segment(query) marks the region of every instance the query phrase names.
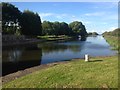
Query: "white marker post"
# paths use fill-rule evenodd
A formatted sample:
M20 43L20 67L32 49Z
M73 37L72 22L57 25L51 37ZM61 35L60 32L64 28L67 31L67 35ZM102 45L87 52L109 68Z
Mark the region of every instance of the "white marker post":
M89 55L87 53L85 56L85 61L88 62L89 60Z

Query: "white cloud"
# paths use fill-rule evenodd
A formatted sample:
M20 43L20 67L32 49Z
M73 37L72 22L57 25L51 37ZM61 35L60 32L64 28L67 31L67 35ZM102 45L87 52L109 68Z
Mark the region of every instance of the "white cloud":
M92 22L90 21L83 21L83 23L88 24L92 24Z
M69 16L69 15L64 13L62 14L50 13L39 13L40 16L43 21L45 19L43 18L49 17L53 17L57 19L64 19L64 18Z
M104 22L100 24L106 25L109 23L106 22Z
M106 3L102 2L104 3L96 3L95 7L94 4L92 8L97 9L101 9L101 6L107 6L103 8L106 9L110 9L119 7L118 6L118 2L110 2Z
M105 19L110 20L118 20L118 14L114 15L116 14L112 15L108 15Z
M100 17L102 18L99 20L118 20L118 12L116 11L115 13L109 12L96 12L83 14L88 17L90 17L88 16L95 17L93 16Z
M76 16L74 15L72 15L72 18L76 18Z
M107 30L105 31L112 31L116 29L118 27L111 27Z
M74 15L69 15L68 17L72 23L74 21L79 21L83 22L83 19L80 17L78 17Z
M91 13L86 13L85 16L101 16L105 15L105 12L95 12Z
M65 14L56 14L55 17L59 19L63 19L69 15Z
M39 14L41 17L45 17L54 15L54 13L39 13Z

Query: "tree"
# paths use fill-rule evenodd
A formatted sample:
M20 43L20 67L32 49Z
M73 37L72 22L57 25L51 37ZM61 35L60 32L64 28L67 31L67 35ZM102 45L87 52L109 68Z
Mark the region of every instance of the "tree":
M10 3L0 3L1 4L2 4L2 33L5 34L15 34L17 30L18 28L19 30L19 26L21 15L21 13L18 9L18 8L11 4Z
M70 35L71 33L72 32L67 23L63 22L59 24L61 25L60 31L61 33L59 34L64 35Z
M59 22L57 21L53 23L54 35L61 35L61 31L60 33L61 30L60 29L61 27Z
M70 29L67 23L64 22L60 22L62 23L55 21L57 22L53 22L45 21L42 23L43 33L43 35L70 35L71 33Z
M32 36L41 35L42 33L42 29L40 16L38 14L28 10L25 10L22 14L22 20L21 18L22 22L21 20L22 23L21 24L22 34Z
M54 35L55 33L53 32L55 32L53 28L53 23L48 21L43 21L42 26L43 30L42 34L45 35Z
M82 22L75 21L69 24L69 28L71 28L73 32L73 35L78 35L76 36L80 35L83 36L87 35L87 32L84 25L83 26Z
M100 35L96 32L89 32L88 35Z

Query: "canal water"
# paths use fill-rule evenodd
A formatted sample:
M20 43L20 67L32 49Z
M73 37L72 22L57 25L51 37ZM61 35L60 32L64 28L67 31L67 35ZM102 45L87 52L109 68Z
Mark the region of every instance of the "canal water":
M2 47L2 75L6 75L17 71L26 69L27 68L39 65L44 64L61 61L74 59L75 58L84 58L85 53L86 54L88 54L92 57L97 56L108 56L115 55L116 53L116 51L111 50L111 48L110 46L102 36L97 36L93 37L87 37L85 41L77 40L72 41L58 42L49 42L36 44L32 44L20 46L12 46Z

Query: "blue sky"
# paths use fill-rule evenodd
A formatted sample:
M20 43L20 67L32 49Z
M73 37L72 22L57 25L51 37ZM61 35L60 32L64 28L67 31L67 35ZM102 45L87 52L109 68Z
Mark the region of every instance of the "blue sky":
M42 21L46 20L49 21L56 21L63 22L63 21L69 24L70 22L77 21L81 21L85 26L88 32L94 32L102 33L106 31L110 31L113 30L118 27L118 3L116 2L12 2L12 4L19 8L20 11L23 11L27 9L33 11L33 12L37 12L40 16Z

